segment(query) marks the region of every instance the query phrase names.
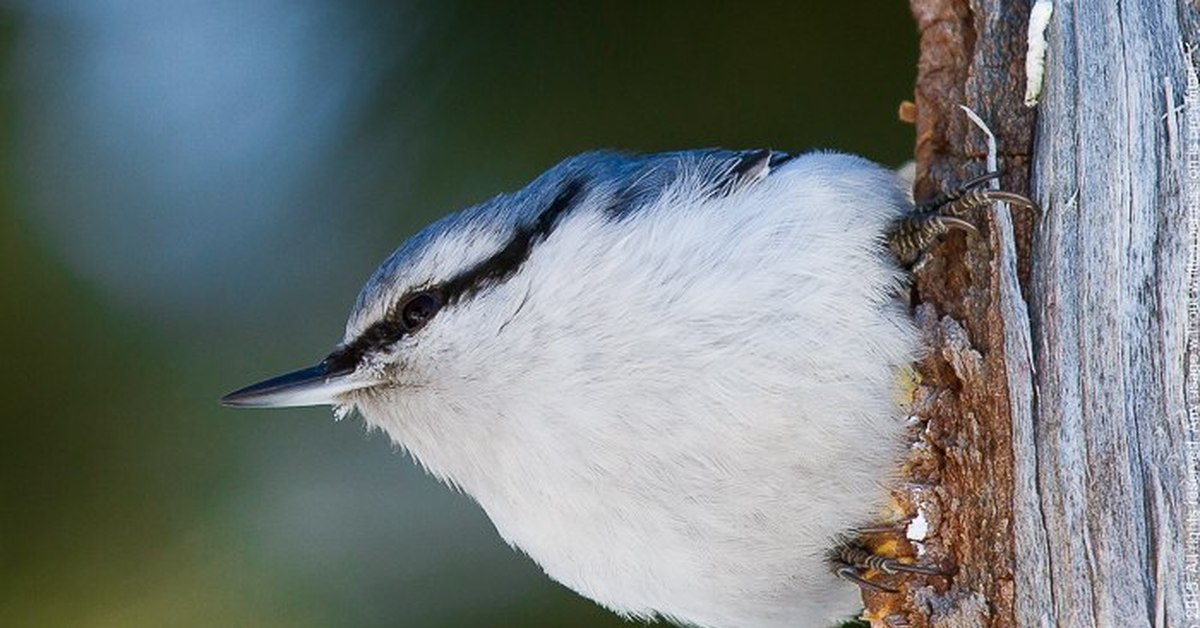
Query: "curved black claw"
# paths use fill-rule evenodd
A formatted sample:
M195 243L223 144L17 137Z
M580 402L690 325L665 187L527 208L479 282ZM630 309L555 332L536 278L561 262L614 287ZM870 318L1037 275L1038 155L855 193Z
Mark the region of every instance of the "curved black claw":
M878 523L856 527L853 530L854 534L859 535L870 534L891 533L902 534L909 524L906 520L887 523Z
M1031 210L1036 210L1037 206L1032 200L1022 195L998 190L975 189L969 191L941 207L938 211L946 215L961 216L972 210L985 207L997 202L1006 202L1016 207Z
M948 190L944 190L935 197L917 205L917 211L923 213L935 212L940 208L960 198L967 193L980 187L984 184L1001 176L1000 171L992 171L972 178Z
M856 567L850 566L844 566L835 570L834 574L838 577L853 583L863 589L874 592L895 594L900 592L898 590L880 585L872 582L864 578Z
M944 575L943 571L934 567L925 567L913 564L903 563L896 559L883 559L877 563L876 569L888 574L905 573L932 576Z
M927 250L937 238L953 228L962 230L970 234L977 234L978 230L973 224L961 218L935 213L916 213L903 219L895 225L888 236L889 246L900 261L905 264L910 264L916 261L920 254Z

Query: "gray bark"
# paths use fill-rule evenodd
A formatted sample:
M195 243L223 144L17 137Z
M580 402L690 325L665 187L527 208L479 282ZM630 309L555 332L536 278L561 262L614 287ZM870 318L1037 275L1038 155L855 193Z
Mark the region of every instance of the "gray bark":
M1200 130L1186 119L1200 104L1180 111L1191 71L1184 44L1195 41L1194 8L1186 1L1057 2L1051 21L1044 91L1037 115L1031 186L1044 214L1033 236L1028 329L1019 313L1005 317L1006 346L1017 346L1026 333L1032 338L1033 370L1024 368L1019 355L1007 354L1014 451L1014 540L1017 625L1025 626L1188 626L1197 622L1195 590L1189 598L1189 585L1200 585L1194 562L1196 523L1195 483L1197 456L1188 446L1197 438L1188 420L1189 293L1197 284L1190 262L1195 246L1193 203L1198 182L1188 174L1187 162L1200 160L1200 149L1187 140Z

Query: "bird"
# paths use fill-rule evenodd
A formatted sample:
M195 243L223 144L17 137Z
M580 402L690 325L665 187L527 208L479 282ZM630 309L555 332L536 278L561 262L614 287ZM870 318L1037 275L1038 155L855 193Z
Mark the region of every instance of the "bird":
M222 398L226 405L251 407L332 406L339 417L356 410L370 426L381 429L429 473L477 501L503 539L533 559L549 577L625 617L715 628L835 625L862 609L857 568L831 559L831 550L882 516L906 448L901 374L922 352L909 304L908 260L936 234L970 224L945 207L986 203L987 193L942 198L934 208L913 203L909 183L896 172L862 157L829 151L703 149L649 154L599 150L568 158L519 189L439 219L402 244L368 279L351 311L340 343L316 365L243 388Z

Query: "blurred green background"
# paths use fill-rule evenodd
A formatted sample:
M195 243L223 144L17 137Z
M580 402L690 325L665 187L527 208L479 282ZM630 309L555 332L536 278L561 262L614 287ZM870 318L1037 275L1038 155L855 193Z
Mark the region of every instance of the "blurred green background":
M0 4L0 125L0 258L3 430L0 440L0 626L619 626L622 621L546 579L530 561L504 545L474 503L429 479L385 437L319 409L248 412L222 408L215 400L234 387L316 361L333 346L362 280L401 240L435 217L519 186L566 155L601 146L647 151L693 147L839 148L897 165L911 153L912 130L896 121L897 103L911 97L916 41L906 3L869 1L744 3L651 2L579 3L335 2L331 0L221 0L200 3L153 0L11 0Z

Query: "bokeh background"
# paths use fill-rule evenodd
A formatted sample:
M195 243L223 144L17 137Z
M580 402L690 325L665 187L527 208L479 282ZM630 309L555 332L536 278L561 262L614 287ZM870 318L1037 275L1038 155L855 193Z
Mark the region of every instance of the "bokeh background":
M911 152L912 129L896 121L897 102L911 97L916 41L905 2L590 2L586 3L338 2L331 0L0 0L0 392L0 626L620 626L620 620L545 578L528 559L504 545L474 503L429 479L380 433L369 433L357 420L335 423L326 409L249 411L221 408L216 400L231 388L316 361L334 345L362 280L403 239L437 216L519 186L563 157L592 147L646 151L705 146L843 149L896 165Z

